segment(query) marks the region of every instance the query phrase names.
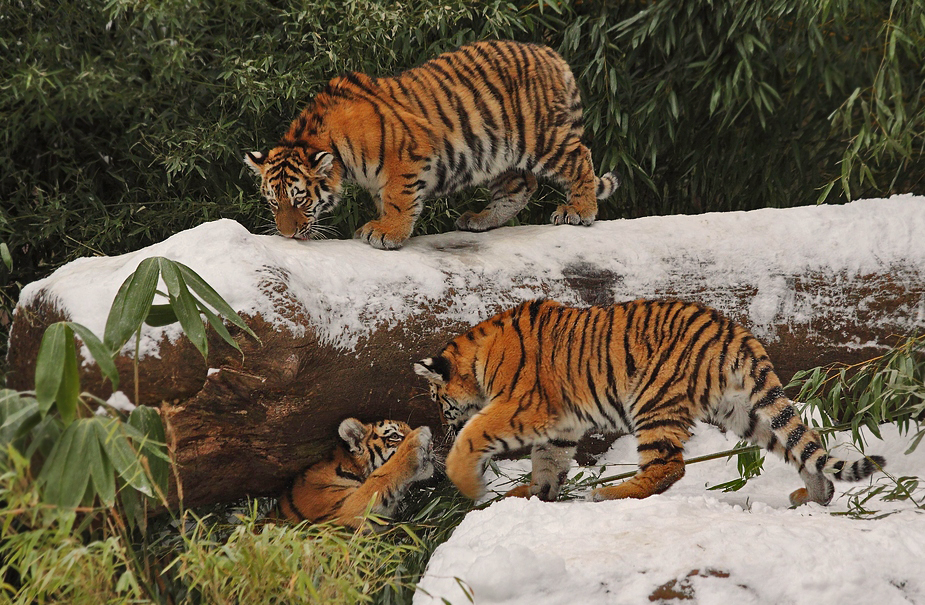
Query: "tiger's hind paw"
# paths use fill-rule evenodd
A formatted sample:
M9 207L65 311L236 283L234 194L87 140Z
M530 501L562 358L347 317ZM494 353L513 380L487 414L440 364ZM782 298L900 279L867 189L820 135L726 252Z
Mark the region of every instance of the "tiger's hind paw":
M476 213L471 211L467 211L458 217L455 223L457 230L473 232L484 232L497 226L491 222L490 217L484 216L484 213Z
M504 498L512 497L521 498L525 498L529 499L532 495L530 491L530 484L526 484L515 487L504 494Z
M789 497L790 502L792 506L796 507L804 504L811 501L809 497L808 492L805 488L799 488L791 493Z

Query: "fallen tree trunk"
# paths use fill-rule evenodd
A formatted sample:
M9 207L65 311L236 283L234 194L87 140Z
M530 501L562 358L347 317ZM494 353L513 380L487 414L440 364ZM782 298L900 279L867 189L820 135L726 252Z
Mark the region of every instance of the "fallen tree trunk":
M187 507L277 492L294 473L330 449L338 421L350 415L367 421L385 416L438 427L440 419L411 363L439 351L450 338L472 324L525 299L546 297L577 305L601 304L643 297L675 297L709 304L750 328L763 341L785 382L796 370L834 362L853 363L878 355L899 336L923 329L925 319L925 197L902 196L845 205L600 222L591 227L541 226L506 228L483 234L455 233L413 238L401 251L383 252L356 241L298 242L272 236L254 236L232 220L209 222L138 252L112 258L84 258L23 289L12 330L8 360L11 388L31 389L37 350L44 328L61 318L82 323L101 336L110 303L123 280L148 256L165 256L191 266L244 316L262 343L237 333L243 356L217 338L211 338L208 364L174 328L144 331L141 344L140 403L161 407ZM111 392L92 363L83 364L82 388L106 398ZM118 360L123 392L133 394L131 343Z

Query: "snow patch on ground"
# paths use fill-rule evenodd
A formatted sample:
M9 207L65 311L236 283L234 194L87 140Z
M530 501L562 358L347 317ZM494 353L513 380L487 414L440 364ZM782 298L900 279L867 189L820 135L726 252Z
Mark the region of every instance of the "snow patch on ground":
M828 508L813 504L790 510L787 494L802 484L794 469L772 455L765 459L764 472L737 492L708 491L706 487L737 478L736 461L723 459L689 465L686 476L666 493L646 499L600 502L571 501L550 503L508 497L467 515L450 539L436 550L414 596L415 605L441 604L443 598L456 605L469 603L464 587L477 605L642 604L661 586L686 587L695 603L778 604L925 603L925 516L909 502L870 501L866 507L893 514L878 520L857 520L832 514L849 510L852 492L868 484L837 483L835 500ZM883 426L883 442L866 434L867 451L885 455L892 475L925 475L925 446L904 456L910 440L891 426ZM699 424L685 451L688 458L735 447L735 440L709 425ZM599 462L606 466L605 476L634 469L636 453L632 436L619 439ZM494 476L492 486L500 493L512 487L510 482L530 466L524 461L500 461L502 476ZM853 459L860 456L842 435L828 446L840 456ZM872 479L876 485L890 482L881 474ZM574 466L570 474L596 472Z

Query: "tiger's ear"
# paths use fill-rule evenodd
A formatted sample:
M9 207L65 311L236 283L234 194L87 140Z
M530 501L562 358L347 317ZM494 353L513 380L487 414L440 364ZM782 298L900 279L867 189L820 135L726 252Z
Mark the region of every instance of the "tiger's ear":
M266 153L257 151L259 152L247 152L243 158L245 163L259 176L263 177L263 165L267 157Z
M342 421L338 429L338 433L341 438L348 446L351 452L359 451L359 446L366 434L367 430L367 426L356 418L347 418Z
M450 365L448 360L441 356L435 358L431 357L414 363L414 369L417 374L426 378L431 382L442 385L444 385L449 381L450 375Z
M334 158L333 154L325 151L317 151L310 156L310 160L316 173L321 177L326 177L333 164Z

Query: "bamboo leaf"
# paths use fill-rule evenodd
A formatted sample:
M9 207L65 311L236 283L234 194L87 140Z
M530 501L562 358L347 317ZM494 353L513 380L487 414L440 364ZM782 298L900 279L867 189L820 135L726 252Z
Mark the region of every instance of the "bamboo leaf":
M198 307L175 263L166 259L160 259L161 274L167 287L171 306L176 314L183 330L192 343L206 360L208 356L208 345L206 331L200 316Z
M171 304L160 304L158 305L151 305L148 314L143 322L152 327L161 327L175 323L179 320Z
M36 416L36 423L40 416L37 401L33 399L21 398L18 392L10 390L4 390L0 400L0 444L5 445L20 435L20 426L33 416Z
M169 468L169 457L166 453L166 437L163 422L156 409L146 406L138 406L130 413L127 423L139 431L145 438L141 449L146 455L152 480L162 494L166 494L168 488Z
M71 328L80 338L83 342L96 362L103 376L110 380L113 390L117 390L119 385L119 375L111 354L95 334L83 325L73 322L68 322L67 326Z
M66 338L67 328L64 322L58 322L48 327L43 335L36 360L35 391L40 410L43 415L47 414L53 405L62 381L66 359Z
M925 435L925 429L918 432L913 439L910 444L910 445L904 453L906 455L913 453L917 448Z
M218 314L226 319L236 326L243 330L259 342L259 338L231 306L205 281L200 276L187 266L181 263L175 263L183 278L189 286L199 297L204 302L216 310Z
M115 471L109 459L102 454L102 447L99 437L100 431L93 428L93 440L88 440L86 457L83 461L89 468L93 487L102 504L106 506L112 506L115 501L116 490L115 481ZM96 417L88 420L98 423L103 422L102 418Z
M106 323L103 342L112 355L116 355L142 324L147 315L155 294L159 272L158 258L154 257L143 260L132 274L122 284L112 304Z
M65 342L65 358L63 364L60 384L56 397L56 406L64 426L68 426L76 417L77 407L80 391L79 372L76 357L76 345L72 329L65 324L64 334Z
M90 448L92 419L81 419L70 424L60 436L44 465L38 479L43 485L43 499L48 503L67 508L75 508L83 500L90 478L90 470L85 462Z
M0 242L0 257L7 268L8 272L13 270L13 260L9 250L8 245L4 242Z
M129 436L123 423L115 419L109 419L106 424L98 423L95 427L103 449L122 480L135 489L148 497L154 497L154 490L137 453L130 443Z
M205 315L209 323L224 340L240 352L242 352L240 347L231 335L220 318L203 304L197 301L200 312Z

